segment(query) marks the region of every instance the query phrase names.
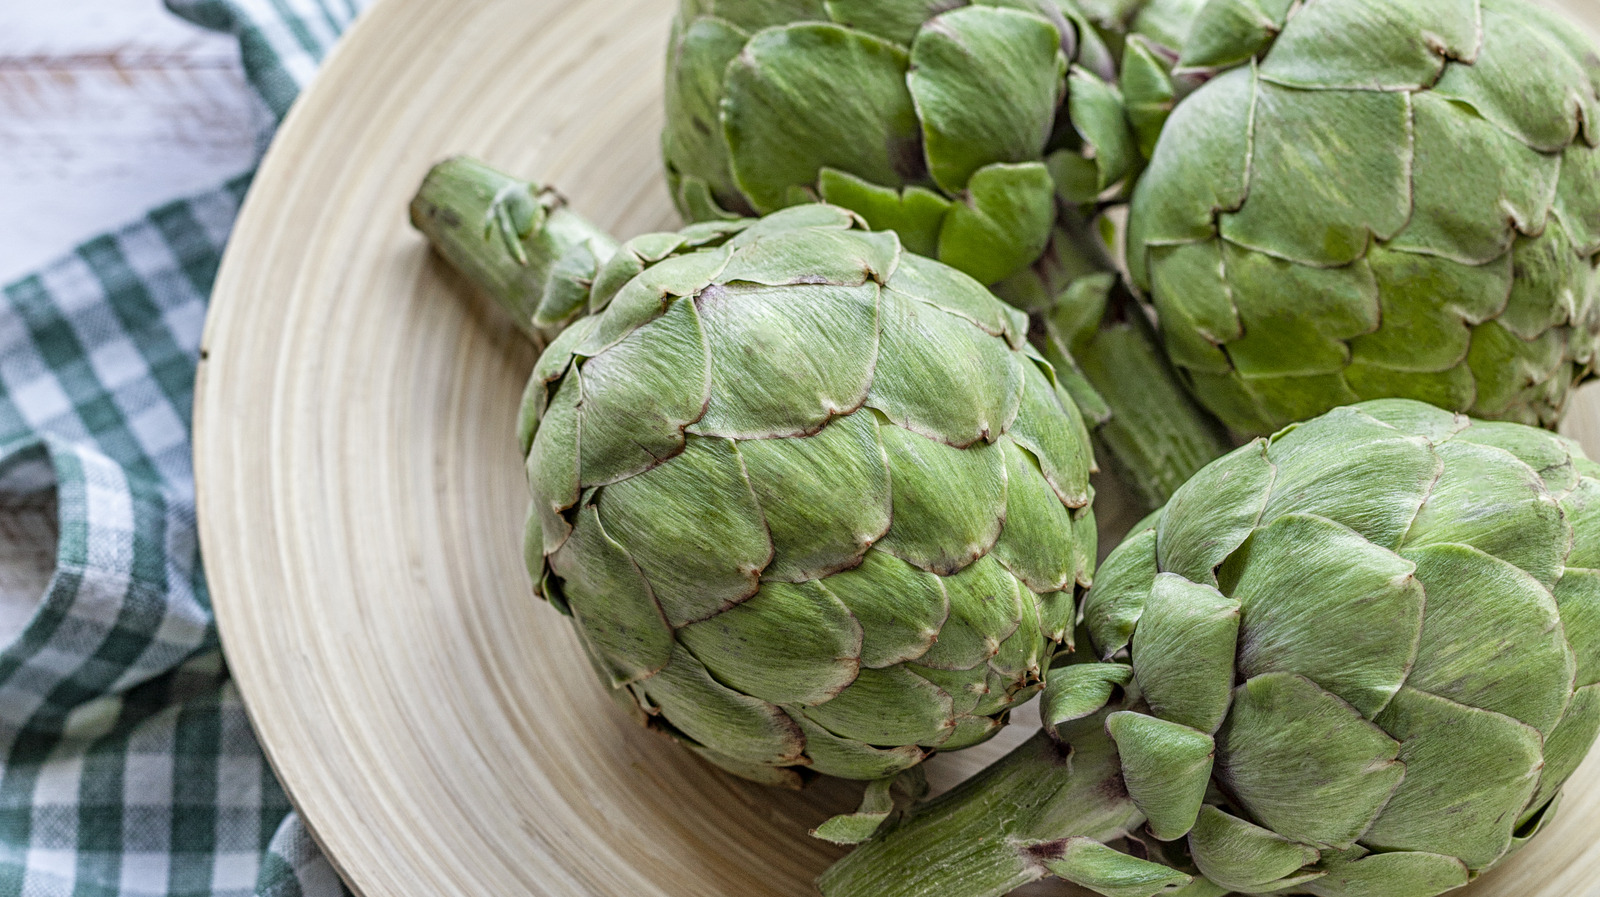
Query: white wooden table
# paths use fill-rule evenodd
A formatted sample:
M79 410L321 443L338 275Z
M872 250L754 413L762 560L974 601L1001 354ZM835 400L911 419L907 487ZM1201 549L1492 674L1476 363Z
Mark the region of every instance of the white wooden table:
M52 3L0 0L0 284L48 261L82 239L118 225L165 200L205 189L252 166L266 116L245 87L234 38L204 31L170 14L158 0L68 0Z
M53 3L0 0L0 285L53 260L82 240L130 221L159 203L211 187L253 166L268 117L245 86L235 39L198 29L170 14L158 0L69 0ZM45 589L53 565L56 537L54 502L47 497L20 507L0 504L0 646L21 629Z

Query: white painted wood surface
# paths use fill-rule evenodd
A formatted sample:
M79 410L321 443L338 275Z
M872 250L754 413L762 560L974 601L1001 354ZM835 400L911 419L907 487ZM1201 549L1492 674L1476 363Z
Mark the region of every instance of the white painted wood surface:
M235 39L197 28L169 13L158 0L70 0L54 3L0 0L0 284L34 269L80 241L129 220L160 202L205 189L252 166L267 117L245 86Z
M269 118L246 88L234 38L204 31L173 16L156 0L69 0L53 3L0 0L0 284L45 264L83 240L135 218L156 204L209 188L253 166ZM0 496L0 646L22 629L46 588L53 566L57 534L54 501L45 495L17 505Z

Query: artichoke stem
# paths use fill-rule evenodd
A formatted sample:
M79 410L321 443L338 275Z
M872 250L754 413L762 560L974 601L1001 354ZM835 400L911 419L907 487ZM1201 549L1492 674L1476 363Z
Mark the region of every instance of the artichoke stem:
M1118 754L1104 727L1106 713L1063 726L1061 743L1041 732L961 785L914 811L906 820L845 856L817 880L822 897L1000 897L1018 887L1051 875L1045 865L1067 838L1087 838L1104 843L1117 840L1145 821L1124 790Z
M1084 376L1104 402L1110 414L1094 433L1105 448L1113 472L1136 492L1148 511L1160 507L1201 468L1234 449L1223 427L1193 400L1168 362L1148 321L1135 309L1118 319L1110 312L1095 331L1075 346L1072 354Z
M551 189L510 176L472 159L457 156L433 167L411 203L411 220L444 259L487 297L506 310L529 336L542 345L586 308L594 275L600 266L616 252L619 244L608 234L566 207L565 199Z
M1051 363L1086 417L1113 472L1133 490L1149 511L1164 505L1174 492L1201 468L1235 448L1224 427L1198 405L1167 360L1155 330L1132 294L1123 286L1108 253L1089 225L1063 212L1049 253L1036 265L1028 278L1001 285L1001 296L1032 311L1040 324L1033 333L1035 344Z

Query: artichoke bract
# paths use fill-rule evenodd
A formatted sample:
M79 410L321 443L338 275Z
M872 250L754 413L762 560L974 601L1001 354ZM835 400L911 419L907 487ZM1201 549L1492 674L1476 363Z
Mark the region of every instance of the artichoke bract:
M642 719L735 773L770 783L797 784L803 772L874 780L908 769L933 751L968 747L997 733L1010 709L1039 691L1045 666L1074 623L1076 590L1090 581L1096 543L1089 477L1094 460L1081 416L1045 361L1026 343L1026 317L953 268L904 252L893 233L869 233L859 218L841 208L810 204L756 220L716 222L630 240L589 274L591 315L572 324L542 354L528 388L520 427L534 501L527 532L527 561L543 595L571 618L597 670ZM424 187L418 219L437 217L439 191ZM500 233L494 214L479 214L479 226ZM528 231L521 243L538 248L542 236ZM535 302L509 297L513 312Z
M1481 417L1549 426L1561 419L1572 386L1591 375L1600 325L1595 268L1600 250L1600 57L1591 42L1557 16L1523 0L1309 0L1212 0L1197 16L1177 68L1216 75L1176 107L1133 196L1128 241L1130 271L1154 304L1170 356L1205 406L1240 434L1257 435L1357 400L1405 396Z
M1207 467L1105 561L1085 602L1077 657L1051 671L1042 707L1048 731L838 864L821 879L826 897L969 897L999 895L1050 872L1109 896L1305 893L1329 897L1429 897L1469 882L1530 839L1551 816L1563 784L1593 744L1600 719L1600 470L1559 435L1517 424L1476 422L1412 400L1381 400L1335 411L1248 445ZM1113 848L1122 838L1140 841L1139 858Z
M689 220L771 212L793 204L820 200L854 209L875 228L896 230L911 251L940 259L986 283L998 282L1032 265L1047 248L1059 194L1071 203L1090 203L1125 179L1142 163L1135 120L1153 134L1171 98L1169 69L1184 25L1199 0L1145 0L1079 4L1065 0L708 0L681 0L668 58L666 127L662 143L674 200ZM1130 104L1119 88L1119 54L1127 57L1132 82L1166 94Z

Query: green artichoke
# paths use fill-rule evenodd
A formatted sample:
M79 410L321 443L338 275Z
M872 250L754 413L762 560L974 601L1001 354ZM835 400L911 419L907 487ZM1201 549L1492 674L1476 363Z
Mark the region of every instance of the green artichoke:
M1093 461L1082 419L1049 366L1026 342L1026 317L948 266L904 252L893 233L869 233L857 216L836 207L809 204L753 221L715 222L633 239L589 272L591 315L574 323L546 349L529 384L520 427L534 501L528 527L528 563L545 598L570 616L599 673L642 718L725 768L760 781L797 784L802 771L874 780L912 767L933 751L968 747L997 733L1011 708L1037 693L1056 646L1074 625L1076 588L1090 581L1096 541L1088 479ZM439 220L441 203L464 191L437 187L473 176L453 162L418 197L418 221ZM548 235L503 230L501 216L478 208L478 240L504 244L508 236L534 253ZM513 296L503 302L514 311L543 303Z
M1195 20L1177 68L1216 76L1176 106L1132 199L1127 251L1132 274L1155 306L1168 352L1203 404L1239 434L1260 434L1356 400L1405 396L1486 418L1549 426L1562 418L1572 386L1591 375L1600 325L1595 269L1600 250L1600 58L1592 43L1556 16L1522 0L1211 0Z
M1051 670L1043 704L1047 732L838 864L820 882L826 897L974 897L1000 894L1052 872L1108 896L1306 893L1328 897L1430 897L1470 881L1526 842L1551 816L1562 785L1594 742L1600 719L1600 470L1561 436L1516 424L1477 422L1410 400L1381 400L1335 411L1249 445L1207 467L1105 561L1085 602L1077 662ZM1136 857L1112 848L1123 839L1139 842Z
M818 199L854 209L875 229L896 230L909 250L941 260L989 284L1026 270L1043 253L1051 236L1058 193L1070 203L1090 203L1128 178L1142 161L1127 102L1117 86L1124 35L1139 32L1126 54L1134 83L1169 92L1136 104L1134 118L1153 134L1171 97L1166 71L1175 55L1176 40L1199 0L1140 0L1079 4L1064 0L681 0L669 53L664 151L673 197L688 220L766 213Z
M681 0L668 57L664 151L671 193L684 217L698 221L762 213L817 200L851 208L876 229L896 231L909 251L939 259L994 287L1002 298L1041 317L1035 339L1069 387L1118 472L1153 509L1200 467L1231 448L1218 425L1198 410L1163 357L1135 301L1120 292L1105 236L1089 223L1106 203L1122 200L1178 91L1170 72L1197 0Z

